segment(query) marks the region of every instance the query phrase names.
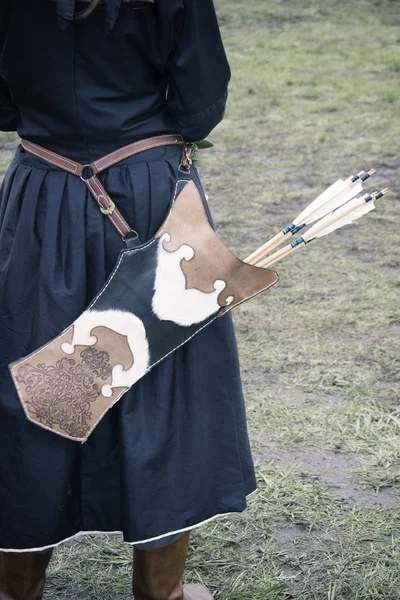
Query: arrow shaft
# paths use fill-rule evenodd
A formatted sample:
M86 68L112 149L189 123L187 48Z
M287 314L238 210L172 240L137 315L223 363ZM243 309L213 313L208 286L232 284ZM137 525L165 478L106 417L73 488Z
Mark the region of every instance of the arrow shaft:
M268 253L280 245L285 237L285 233L282 231L277 235L251 254L243 261L250 264L256 264Z
M263 260L257 262L256 266L265 268L277 262L288 255L294 249L302 246L316 237L321 232L346 216L358 209L365 204L365 198L356 198L327 216L303 234L302 238L286 246L282 249Z
M281 249L257 264L257 268L258 267L266 268L276 263L284 258L290 254L295 250L304 246L306 242L304 241L298 243L294 246L290 244Z
M359 174L349 178L345 181L339 180L332 185L315 200L301 213L293 220L292 224L278 234L244 259L244 262L254 265L258 265L262 260L266 256L282 244L289 233L294 235L304 227L325 216L330 212L336 209L362 191L362 180L371 174L365 174L362 170Z

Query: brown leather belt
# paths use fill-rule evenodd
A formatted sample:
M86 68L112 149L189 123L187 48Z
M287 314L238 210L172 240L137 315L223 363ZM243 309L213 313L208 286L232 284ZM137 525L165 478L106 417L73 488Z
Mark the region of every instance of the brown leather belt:
M182 145L182 155L181 164L185 169L189 169L192 163L193 147L185 142L184 138L180 135L169 134L144 139L122 147L115 151L89 164L81 164L26 140L21 139L21 144L24 149L52 164L72 174L80 177L85 183L98 204L102 213L108 216L124 240L125 236L132 233L137 234L124 219L98 178L97 174L124 159L149 149L167 145Z

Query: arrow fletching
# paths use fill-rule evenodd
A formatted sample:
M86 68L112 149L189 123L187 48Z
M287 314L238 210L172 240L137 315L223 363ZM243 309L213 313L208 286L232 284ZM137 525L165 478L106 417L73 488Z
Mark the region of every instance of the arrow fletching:
M333 184L319 196L294 219L291 225L286 228L247 257L244 261L253 265L257 264L268 254L283 243L288 233L295 235L298 231L331 213L356 196L363 190L362 183L374 174L375 170L373 169L367 172L362 171L344 181L340 179Z
M362 181L359 180L351 185L346 184L346 186L332 196L330 200L324 201L322 205L313 207L310 205L307 210L306 218L302 217L303 213L295 220L294 224L298 224L295 221L299 221L298 225L305 223L310 224L322 218L338 208L362 192L363 188Z
M332 225L325 227L323 230L316 234L315 238L319 238L329 234L338 229L345 226L353 223L358 219L370 212L376 209L374 202L369 202L363 206L353 211L353 212L332 224Z
M350 224L376 208L374 200L378 199L389 193L389 189L385 188L384 190L353 199L343 206L334 211L319 221L298 239L256 264L260 267L268 268L310 242L317 238L322 237L346 225Z
M304 225L308 225L322 218L338 208L362 192L363 189L362 184L376 172L374 168L366 172L362 171L356 175L349 178L345 181L339 180L332 185L309 205L293 222L296 226Z
M330 213L320 220L302 235L305 242L308 242L316 237L324 229L331 226L340 220L346 218L349 214L362 207L364 207L368 198L372 200L371 195L365 194L364 196L353 199L343 206Z
M298 227L301 226L310 225L319 219L321 219L347 202L362 192L363 189L362 184L373 175L376 173L375 169L370 169L368 172L362 171L345 180L339 179L306 207L292 223Z
M381 198L389 193L390 189L386 188L381 191L370 194L366 194L362 197L356 198L328 215L313 226L303 235L303 239L308 242L315 238L323 237L331 232L355 221L376 208L373 201Z
M294 219L293 224L297 226L306 222L309 216L314 212L320 209L324 205L329 202L339 194L348 189L348 185L344 180L339 179L321 194L310 204Z

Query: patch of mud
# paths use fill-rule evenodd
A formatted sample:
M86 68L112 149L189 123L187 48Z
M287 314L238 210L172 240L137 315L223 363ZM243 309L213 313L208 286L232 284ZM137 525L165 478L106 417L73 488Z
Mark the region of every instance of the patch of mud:
M375 255L370 252L370 247L365 242L363 245L362 241L360 244L354 245L345 254L346 257L350 259L355 260L362 263L377 263L377 259Z
M310 396L303 392L295 389L289 390L291 391L280 390L275 399L279 403L291 407L300 407L304 409L310 408L314 408L315 404L310 397Z
M399 495L395 493L390 486L380 488L377 493L372 486L361 485L352 471L361 470L368 467L369 463L357 456L323 449L313 448L300 452L287 450L270 449L262 456L262 460L272 460L280 465L293 468L301 475L310 475L327 487L331 496L340 500L346 505L360 507L381 507L387 509L398 508L400 504Z
M277 385L277 376L273 374L271 369L267 366L263 366L256 371L251 371L245 372L243 368L242 373L242 380L243 386L246 390L246 392L264 392L266 385L271 386Z
M330 531L323 527L314 527L311 532L309 527L308 527L291 522L291 521L282 519L274 524L273 532L275 537L280 544L293 545L300 547L304 543L309 551L311 549L314 551L320 548L325 548L327 544L338 541L338 537L334 532Z
M330 406L336 406L342 404L344 400L342 396L331 394L327 394L327 395L320 397L319 400L320 403L323 404Z
M309 17L297 15L293 15L281 16L273 15L262 13L257 14L257 21L258 23L262 22L265 26L271 29L282 29L288 26L301 24L306 22L310 22L314 20Z
M259 392L264 393L267 385L269 390L268 397L273 399L276 403L285 406L306 409L313 409L317 406L337 406L343 403L344 399L340 394L323 394L317 395L294 386L286 389L277 383L278 376L283 370L273 370L267 367L255 371L252 370L246 371L242 368L242 381L246 393ZM296 364L293 369L294 372L305 372L309 366Z
M274 527L273 534L278 543L282 553L275 560L280 572L279 579L287 580L289 587L289 591L295 595L289 597L297 600L303 597L305 568L310 556L316 556L321 554L326 555L334 545L338 543L338 536L333 532L323 527L314 528L310 533L309 527L300 526L287 520L283 519L278 521ZM307 572L307 581L311 574Z
M77 600L82 598L82 590L65 589L67 586L65 582L60 580L55 577L47 576L47 580L45 588L44 596L44 600Z
M380 265L380 269L383 273L391 276L394 275L398 275L400 272L400 261L395 259L391 260L385 260L387 261L381 263Z
M280 544L296 543L305 537L309 537L308 529L306 529L302 526L296 524L289 521L282 521L274 524L274 535Z

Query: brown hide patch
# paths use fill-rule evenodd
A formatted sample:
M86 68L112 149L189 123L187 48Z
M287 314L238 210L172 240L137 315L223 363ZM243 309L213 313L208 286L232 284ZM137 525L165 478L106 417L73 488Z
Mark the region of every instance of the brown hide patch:
M126 370L133 365L133 357L126 337L104 326L94 327L91 331L97 338L97 343L91 346L77 345L73 354L65 354L61 348L62 343L72 343L74 324L54 340L33 354L13 363L10 371L28 419L45 428L77 441L85 441L101 418L127 388L123 387L113 388L111 397L107 398L102 395L101 390L103 385L112 383L112 369L117 364L122 364Z
M218 297L218 302L221 307L225 307L227 298L232 295L235 299L222 313L226 312L247 299L272 286L278 279L276 272L247 264L236 257L219 239L210 225L198 190L195 183L190 181L178 195L166 220L154 237L159 238L167 232L170 236L170 241L163 241L163 248L170 253L178 250L184 243L194 249L194 256L190 261L182 260L181 267L186 279L186 289L196 289L205 293L215 292L213 283L218 279L225 281L227 285Z
M113 366L117 364L122 364L125 370L129 369L133 366L134 358L128 342L128 336L119 333L105 326L96 326L91 329L90 334L97 337L96 347L101 348L105 348L109 349L112 348L112 362Z

